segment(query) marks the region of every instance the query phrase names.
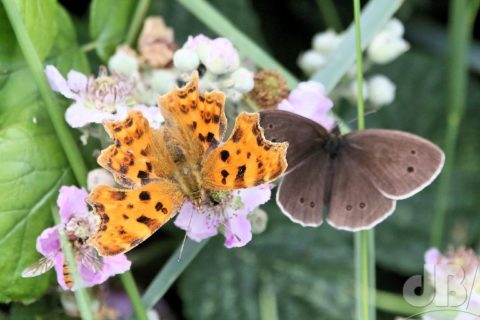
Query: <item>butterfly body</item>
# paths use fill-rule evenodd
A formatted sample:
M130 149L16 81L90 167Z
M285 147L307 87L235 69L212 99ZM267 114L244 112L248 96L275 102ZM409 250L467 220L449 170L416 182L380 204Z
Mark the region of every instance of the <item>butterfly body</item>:
M440 172L444 162L444 154L437 146L425 139L402 131L378 129L355 131L342 136L338 132L330 133L319 124L311 120L289 112L277 110L261 111L261 124L265 129L265 136L269 139L280 142L285 141L289 142L287 157L289 168L279 187L277 194L277 202L282 210L291 220L306 226L317 226L323 223L324 210L327 214L327 222L340 229L355 230L368 229L388 217L395 209L396 200L404 199L418 192L431 183Z
M117 182L125 188L121 189L105 186L97 186L89 196L87 200L101 220L98 232L88 241L103 255L113 255L128 251L143 241L175 215L185 202L189 201L198 207L214 203L212 199L224 192L251 187L271 181L281 175L287 167L286 156L287 143L274 143L265 139L262 130L259 126L259 114L241 113L235 123L232 135L221 145L226 126L226 118L224 110L225 95L217 91L200 93L198 83L198 74L194 73L192 81L181 88L176 88L157 100L166 123L158 130L150 128L148 122L139 111L130 111L125 121L105 122L105 128L115 143L102 152L98 159L99 164L112 172Z

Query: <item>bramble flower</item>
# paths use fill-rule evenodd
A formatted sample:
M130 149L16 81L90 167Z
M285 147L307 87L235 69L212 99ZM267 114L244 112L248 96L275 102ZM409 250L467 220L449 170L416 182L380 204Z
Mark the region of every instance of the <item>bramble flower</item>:
M375 75L368 79L367 84L368 99L375 107L379 107L390 104L394 101L396 88L394 83L390 79L383 75Z
M250 213L258 206L267 202L271 196L271 184L264 184L259 186L251 188L236 190L229 193L221 193L217 195L214 203L203 207L201 211L195 208L191 202L186 202L183 206L175 221L176 226L186 231L189 238L198 242L211 237L217 235L219 231L223 233L225 237L225 247L229 248L245 246L252 238L252 227L248 218Z
M338 34L333 30L329 29L324 32L317 33L314 37L312 41L312 47L318 52L322 54L327 56L329 54L338 47L341 42L343 38L343 34Z
M148 107L140 105L135 105L136 83L134 79L117 74L107 75L106 70L101 70L98 77L88 76L74 70L70 71L66 80L54 66L48 65L45 70L50 85L53 90L60 93L66 97L75 101L67 110L65 116L67 122L71 127L76 128L82 127L90 123L101 123L105 120L116 120L125 118L129 109L138 109L152 116L152 121L161 116L157 107Z
M308 50L300 55L298 59L297 63L300 68L305 74L310 75L314 74L317 71L324 67L326 63L326 59L325 56L318 52L314 50Z
M433 287L435 291L434 299L432 303L427 309L423 319L427 320L453 319L458 320L469 320L477 319L480 314L480 284L478 280L478 268L480 264L480 259L473 250L464 248L463 246L455 250L450 250L444 255L436 248L429 249L425 254L425 267L427 274L427 279Z
M367 50L368 56L373 63L382 64L386 64L394 60L409 49L409 44L403 39L404 31L404 25L397 19L391 19L378 34L375 35Z
M313 120L319 123L328 130L332 129L335 123L333 118L328 115L328 112L333 108L333 102L325 95L325 89L322 84L314 81L301 82L290 94L288 98L284 100L278 105L278 109L292 112Z
M240 65L240 58L238 52L230 41L225 38L221 38L211 39L201 34L194 37L190 36L182 48L176 51L173 59L175 67L186 75L190 73L201 65L205 67L205 72L203 72L200 81L200 85L203 90L219 90L225 92L228 98L237 102L244 93L251 91L254 86L254 77L253 73Z
M61 222L56 226L45 229L37 239L36 248L42 255L52 263L57 275L57 280L60 286L66 290L74 290L70 279L65 279L64 272L64 265L66 265L60 242L60 230L63 230L73 250L79 274L85 287L88 287L102 283L112 276L118 274L123 273L130 269L131 263L124 254L107 257L103 257L99 256L96 250L87 243L87 239L96 232L98 222L98 218L94 215L90 214L85 200L88 194L84 189L80 189L74 186L63 186L60 190L59 196L57 200ZM24 276L34 276L42 273L28 275L27 269L24 273Z
M138 41L138 47L141 54L141 60L145 63L153 68L162 68L167 66L172 61L176 45L174 41L174 30L166 25L162 17L156 16L154 17L150 17L145 20L143 28Z
M138 78L139 68L139 59L134 50L125 45L117 47L115 54L109 58L108 65L108 69L113 73L120 74L124 76L130 77L134 77Z
M255 73L254 80L254 88L248 93L248 97L254 101L261 109L268 109L275 108L280 102L288 97L289 92L287 83L284 79L277 71L273 70L263 70Z

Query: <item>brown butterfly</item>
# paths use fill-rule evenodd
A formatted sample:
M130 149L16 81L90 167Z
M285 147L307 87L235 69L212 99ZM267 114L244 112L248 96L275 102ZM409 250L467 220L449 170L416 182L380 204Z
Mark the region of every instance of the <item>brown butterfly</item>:
M401 131L378 129L370 129L352 132L342 136L337 133L330 133L318 123L293 113L279 110L261 111L260 122L265 131L265 137L273 142L289 141L287 153L288 170L279 187L277 194L277 202L283 212L293 221L305 226L317 226L323 223L323 211L328 207L327 221L336 228L354 231L371 228L386 218L394 211L396 200L408 198L429 185L439 175L444 163L444 153L436 145L418 136Z

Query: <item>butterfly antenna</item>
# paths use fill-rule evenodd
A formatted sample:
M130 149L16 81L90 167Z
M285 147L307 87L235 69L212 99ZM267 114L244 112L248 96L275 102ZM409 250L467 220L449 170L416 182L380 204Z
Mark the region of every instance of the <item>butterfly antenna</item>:
M180 250L179 255L177 259L177 262L181 262L180 261L182 257L186 241L188 232L190 231L190 228L193 216L193 212L192 210L190 217L186 232L185 230L185 233Z
M371 115L379 111L381 109L375 109L371 110L365 113L364 116L366 116ZM354 122L358 121L358 117L356 117L352 119L347 122L347 125L351 125Z

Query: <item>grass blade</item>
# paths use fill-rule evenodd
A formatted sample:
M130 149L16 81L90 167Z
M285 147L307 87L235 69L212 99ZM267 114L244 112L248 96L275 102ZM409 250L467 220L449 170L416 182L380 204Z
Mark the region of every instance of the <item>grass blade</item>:
M187 241L180 261L178 261L180 253L180 248L176 250L151 283L143 296L142 301L145 308L152 308L163 296L174 282L192 261L201 250L209 241L203 241L199 243L191 241Z
M330 54L326 66L312 76L312 80L318 81L325 85L327 92L330 92L353 64L355 59L355 28L353 22L346 32L343 40L335 51ZM361 29L362 39L361 46L364 50L375 35L395 13L403 2L403 0L370 0L362 12L361 19Z

